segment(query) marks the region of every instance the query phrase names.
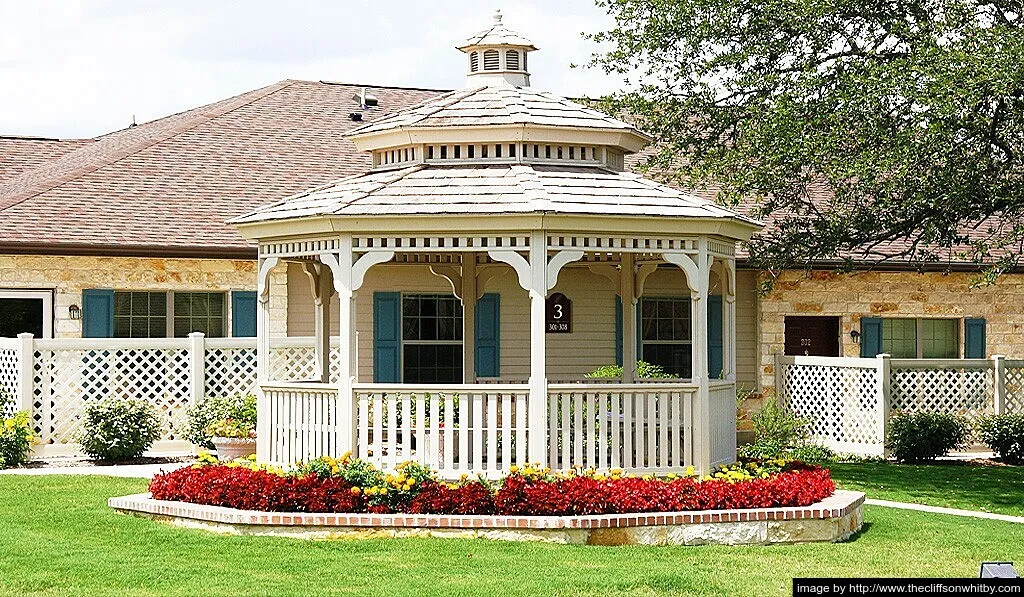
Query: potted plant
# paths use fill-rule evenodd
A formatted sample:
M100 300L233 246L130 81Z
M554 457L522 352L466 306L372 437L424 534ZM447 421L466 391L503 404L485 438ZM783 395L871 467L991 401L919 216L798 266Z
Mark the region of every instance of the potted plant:
M256 450L256 435L254 427L241 421L231 418L217 420L204 429L215 447L219 461L229 461L254 454Z

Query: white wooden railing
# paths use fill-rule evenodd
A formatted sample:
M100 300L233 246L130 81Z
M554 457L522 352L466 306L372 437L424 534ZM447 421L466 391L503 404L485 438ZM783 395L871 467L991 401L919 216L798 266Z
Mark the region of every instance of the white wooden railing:
M620 468L639 473L675 471L695 463L692 427L694 419L695 398L699 389L695 384L553 384L549 386L549 458L553 468L592 467L600 469Z
M436 385L356 384L353 389L358 412L357 421L357 455L389 470L405 460L414 460L438 470L443 477L480 473L494 477L515 463L525 463L530 433L527 425L529 387L525 385L478 384L474 385Z
M794 413L812 418L812 440L840 452L867 455L883 455L889 418L895 413L916 412L935 412L962 415L972 418L987 414L1024 413L1024 360L1010 360L998 355L990 359L893 359L886 355L871 358L777 356L775 365L776 393L782 403Z
M708 429L711 466L730 464L736 461L736 393L735 383L726 381L712 381L709 385L709 396Z
M289 465L326 455L339 456L348 449L341 444L341 426L348 418L343 415L340 405L338 388L320 383L290 382L292 383L264 384L258 400L259 423L257 431L258 455L262 461L280 465Z

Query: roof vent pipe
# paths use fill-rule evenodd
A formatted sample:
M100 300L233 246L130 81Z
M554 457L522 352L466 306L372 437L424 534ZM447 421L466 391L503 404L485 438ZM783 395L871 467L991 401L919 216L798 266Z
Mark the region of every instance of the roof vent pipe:
M352 97L357 101L358 101L361 108L374 107L378 105L378 101L377 97L367 92L367 88L363 87Z

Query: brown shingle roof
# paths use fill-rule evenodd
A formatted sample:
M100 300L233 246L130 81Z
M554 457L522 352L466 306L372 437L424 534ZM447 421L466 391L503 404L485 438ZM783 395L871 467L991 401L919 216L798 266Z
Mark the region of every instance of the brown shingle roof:
M31 170L38 168L47 163L55 160L70 152L92 143L94 139L71 139L67 140L37 137L15 136L8 136L0 135L0 185Z
M360 124L349 119L349 113L364 111L366 120L419 103L443 92L438 90L365 87L379 99L379 107L362 110L352 96L362 85L287 80L254 91L107 135L30 171L0 181L0 252L42 251L63 253L252 256L255 252L226 221L282 197L343 176L365 172L370 166L369 156L358 151L343 135Z

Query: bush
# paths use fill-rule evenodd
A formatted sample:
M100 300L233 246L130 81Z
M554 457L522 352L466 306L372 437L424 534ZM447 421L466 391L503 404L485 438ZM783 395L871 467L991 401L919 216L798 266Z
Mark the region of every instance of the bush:
M160 417L152 404L147 401L124 398L111 398L89 405L86 409L83 427L77 438L84 452L92 458L103 460L125 460L141 456L160 436L161 424Z
M636 373L638 379L667 379L674 377L664 372L663 367L643 361L637 361ZM603 379L612 378L621 378L623 374L623 366L619 365L607 365L598 368L591 372L583 376L586 378Z
M236 395L221 397L207 397L201 402L190 407L186 412L187 418L183 435L186 440L196 445L210 449L214 447L210 439L212 435L207 432L207 428L218 421L230 419L240 425L254 430L256 426L256 397L252 395Z
M0 429L0 469L22 465L28 461L29 456L34 437L29 414L26 410L17 413L12 417L2 421L3 425Z
M964 417L943 413L925 413L900 414L892 418L886 440L886 446L898 462L911 462L931 460L944 455L955 449L960 449L966 446L970 438L970 426Z
M1002 461L1012 464L1024 464L1024 415L1004 414L981 417L977 423L977 430L980 440L992 450Z
M809 442L810 430L813 420L809 417L800 417L781 407L777 402L771 400L765 402L761 409L751 419L755 434L754 443L739 447L739 454L742 458L759 459L791 459L815 462L827 462L836 460L835 451Z

